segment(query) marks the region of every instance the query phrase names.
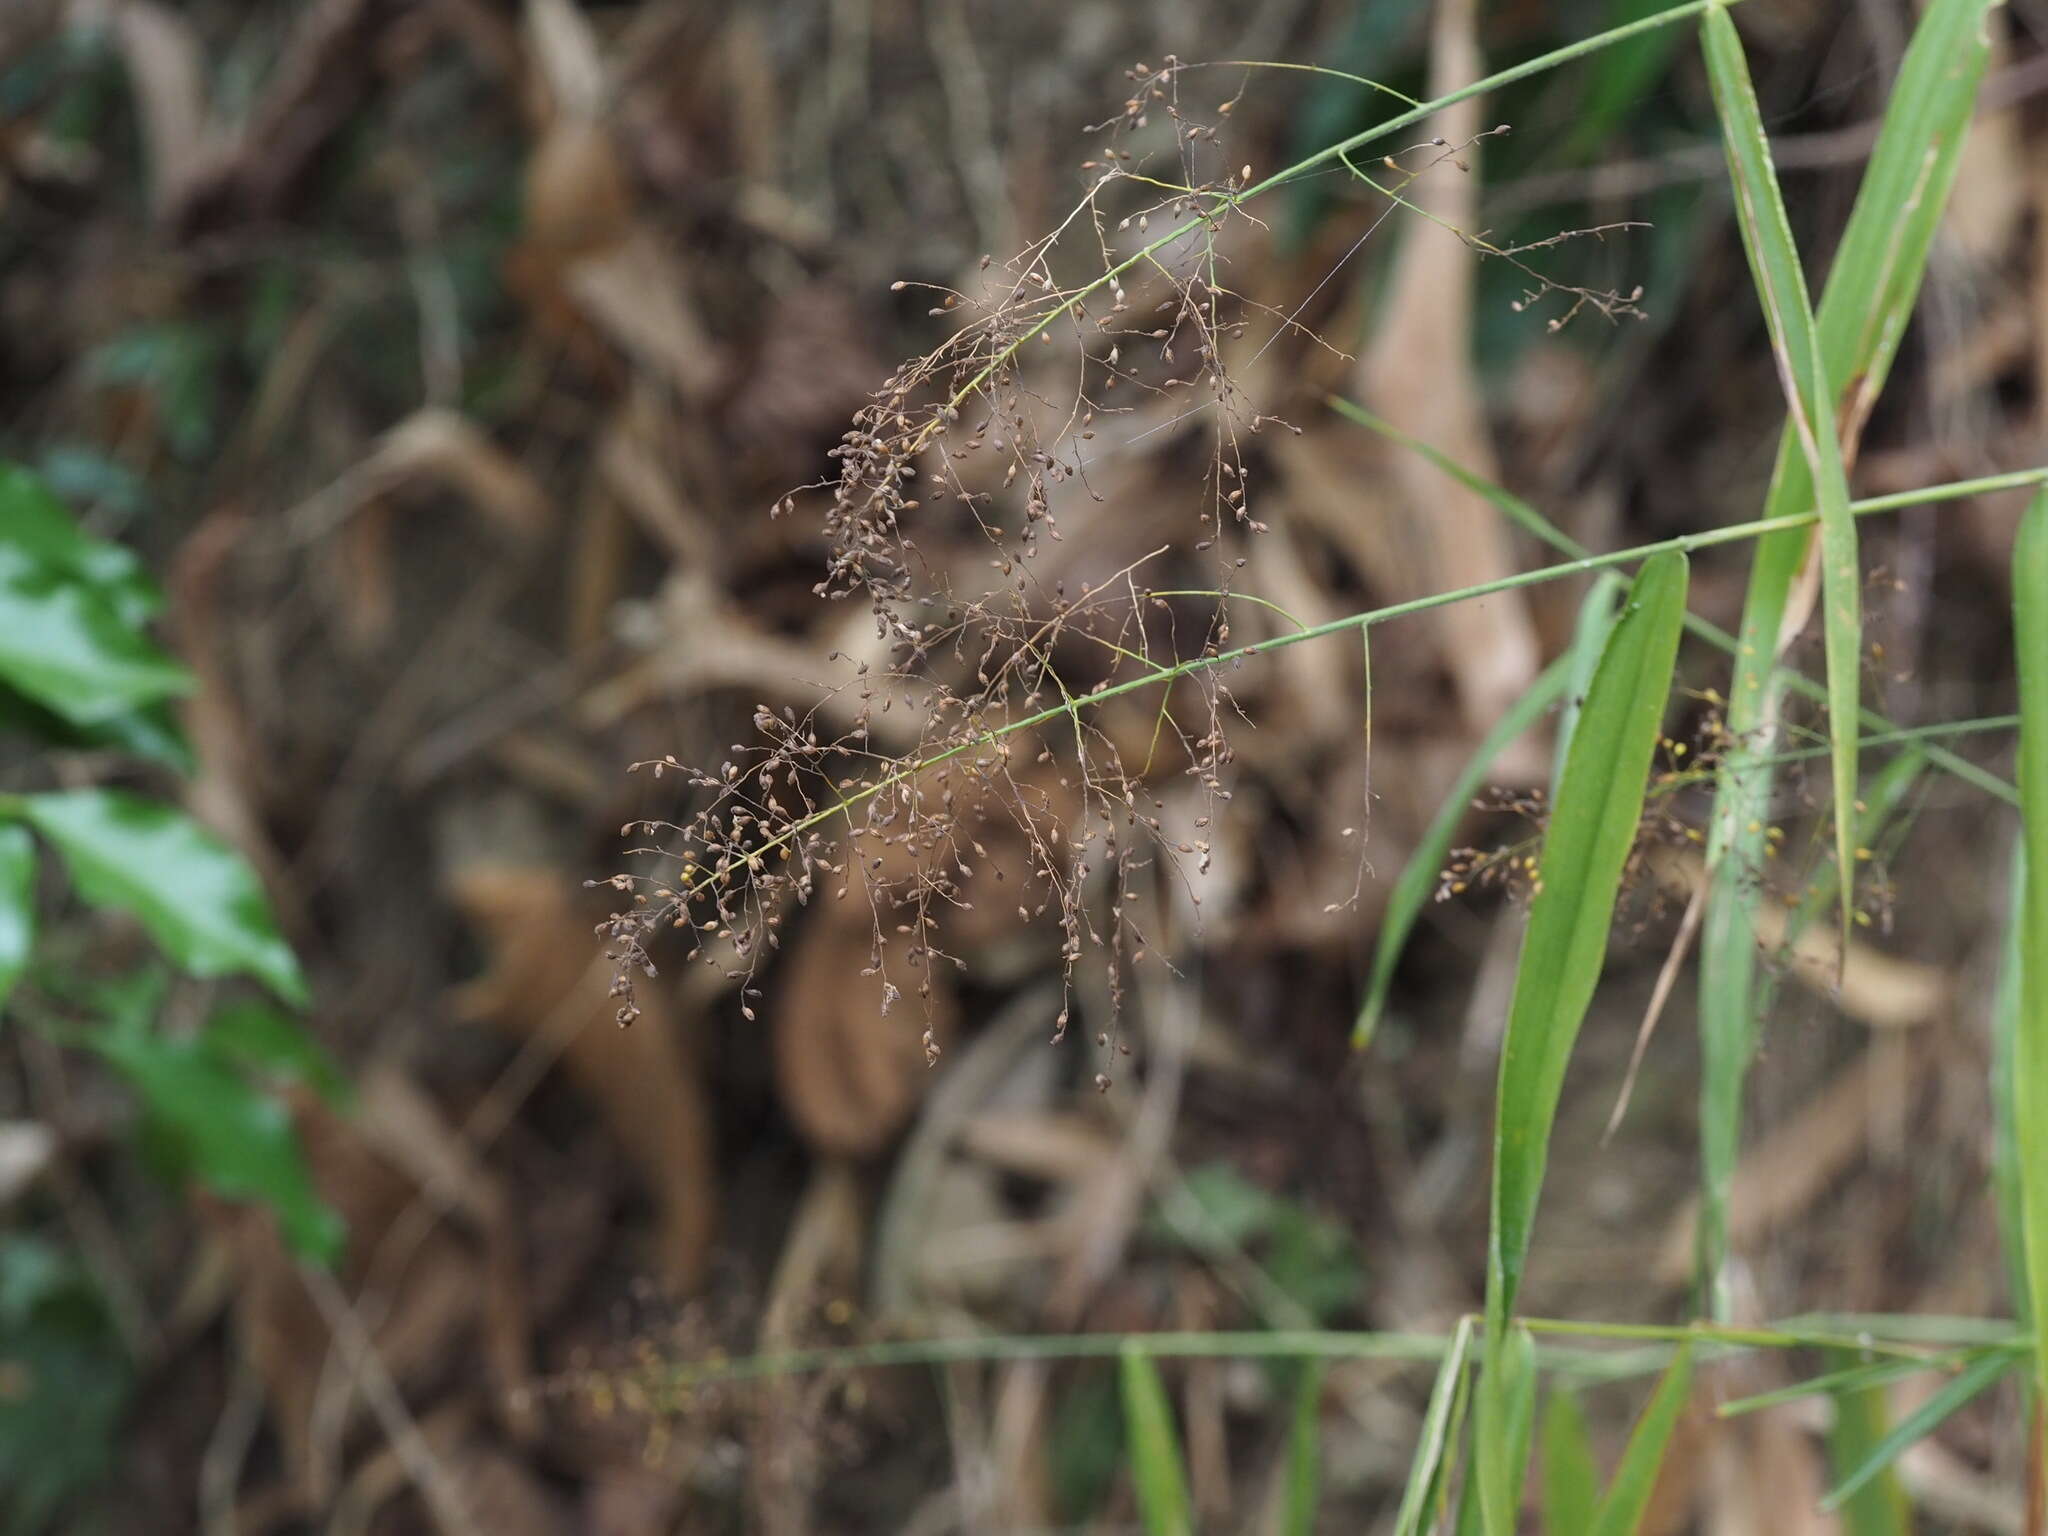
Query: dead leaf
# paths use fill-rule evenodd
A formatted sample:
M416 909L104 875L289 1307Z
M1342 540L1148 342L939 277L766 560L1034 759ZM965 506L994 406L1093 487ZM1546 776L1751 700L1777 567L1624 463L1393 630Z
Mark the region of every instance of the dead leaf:
M477 862L457 870L448 881L452 898L487 941L493 954L486 973L457 990L451 1005L460 1017L490 1021L519 1037L562 1038L562 1062L634 1162L659 1208L659 1272L679 1292L693 1291L702 1283L716 1211L716 1178L709 1106L697 1070L685 1051L672 1004L663 988L643 986L639 992L640 1020L625 1030L613 1023L617 1005L610 994L611 966L603 959L589 919L570 902L570 883L560 872L543 867Z
M1473 378L1471 309L1478 257L1460 235L1422 218L1409 218L1387 295L1384 323L1358 368L1359 388L1374 410L1402 430L1489 480L1499 477L1481 401ZM1412 451L1395 458L1396 477L1430 569L1428 591L1450 590L1503 577L1514 570L1513 550L1500 516L1487 501ZM1476 733L1489 727L1533 679L1538 660L1534 626L1518 593L1438 609L1436 617L1467 725ZM1435 9L1430 76L1432 93L1444 93L1484 74L1475 36L1475 0L1448 0ZM1412 202L1457 229L1476 233L1478 175L1441 163L1417 180L1407 194ZM1469 164L1476 156L1467 146L1482 127L1476 96L1441 111L1430 128Z
M880 1151L902 1128L921 1097L928 1070L924 1041L927 1031L942 1044L954 1031L956 1008L949 982L934 978L928 1014L923 1001L908 990L884 1011L882 979L862 976L872 965L873 936L865 904L852 895L819 911L789 947L773 1002L772 1023L777 1083L782 1102L807 1142L821 1151L859 1159Z

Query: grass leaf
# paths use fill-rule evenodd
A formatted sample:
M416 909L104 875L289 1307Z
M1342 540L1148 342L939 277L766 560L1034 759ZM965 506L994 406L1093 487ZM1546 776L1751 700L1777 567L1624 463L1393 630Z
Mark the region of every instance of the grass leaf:
M1849 457L1910 317L1988 56L1983 20L1990 0L1932 0L1905 55L1851 218L1836 253L1815 322L1827 404L1821 418L1840 422ZM1761 867L1773 773L1753 760L1770 754L1786 681L1777 665L1795 584L1809 553L1811 529L1770 532L1757 542L1725 720L1731 741L1710 827L1708 860L1713 882L1701 941L1702 1129L1702 1200L1698 1231L1702 1301L1717 1318L1729 1315L1724 1271L1727 1197L1739 1149L1742 1095L1758 1013L1751 871ZM1793 424L1787 423L1765 505L1766 515L1804 508L1813 501L1813 477Z
M1183 1461L1170 1404L1156 1365L1146 1354L1127 1348L1121 1355L1121 1385L1127 1435L1131 1451L1133 1479L1143 1524L1148 1536L1191 1536L1193 1525Z
M1280 1526L1281 1536L1312 1536L1319 1498L1319 1458L1320 1402L1326 1367L1323 1360L1309 1358L1300 1367L1288 1444L1285 1495Z
M2027 1290L2025 1313L2038 1325L2048 1314L2048 490L2035 495L2022 517L2012 568L2021 717L2018 783L2021 792L2025 873L2019 915L2019 1013L2013 1090L2019 1149L2019 1185ZM2041 1401L2048 1401L2048 1343L2037 1336L2034 1371Z
M1598 1471L1583 1413L1575 1392L1560 1388L1549 1392L1542 1434L1542 1495L1543 1527L1546 1532L1582 1532L1590 1530L1599 1499Z
M1394 1536L1419 1536L1433 1525L1438 1495L1445 1482L1446 1447L1457 1442L1457 1430L1451 1424L1454 1402L1462 1404L1467 1363L1473 1331L1473 1319L1468 1316L1460 1320L1438 1372L1425 1413L1422 1428L1394 1528Z
M1681 554L1646 561L1608 640L1588 693L1554 800L1509 1012L1499 1077L1486 1309L1489 1372L1479 1400L1480 1468L1489 1531L1508 1529L1503 1434L1507 1424L1495 1363L1518 1295L1547 1161L1548 1144L1570 1052L1601 974L1623 868L1635 841L1651 759L1663 716L1685 607L1688 565Z
M1831 1513L1839 1509L1863 1487L1886 1470L1909 1447L1933 1432L1939 1425L1996 1381L2013 1363L2011 1356L2001 1352L1979 1358L1949 1381L1874 1446L1867 1457L1822 1500L1821 1509Z
M1690 1343L1680 1346L1633 1429L1612 1482L1589 1529L1592 1536L1636 1536L1656 1482L1668 1444L1690 1394L1693 1352Z
M1847 1475L1872 1456L1886 1435L1887 1411L1884 1378L1872 1378L1837 1388L1834 1393L1834 1419L1828 1438L1829 1457L1838 1477ZM1911 1506L1893 1469L1887 1468L1852 1494L1842 1505L1843 1536L1912 1536ZM1839 1367L1837 1378L1849 1375L1855 1355L1844 1351L1828 1351L1829 1359Z
M1853 808L1856 800L1861 660L1861 585L1856 533L1826 367L1820 351L1805 279L1773 168L1770 149L1739 36L1725 10L1715 8L1703 16L1702 37L1734 190L1738 222L1769 331L1796 440L1806 463L1818 512L1823 622L1830 717L1837 856L1840 870L1843 948L1846 954L1853 900Z

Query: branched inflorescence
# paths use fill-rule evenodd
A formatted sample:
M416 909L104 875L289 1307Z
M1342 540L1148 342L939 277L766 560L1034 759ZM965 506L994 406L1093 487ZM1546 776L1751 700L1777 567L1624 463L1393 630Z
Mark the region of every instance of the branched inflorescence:
M967 288L932 285L932 315L960 322L942 344L889 377L832 450L837 476L782 498L773 516L824 500L822 600L865 602L874 636L858 655L834 654L849 675L806 713L757 705L754 737L711 772L666 758L641 766L680 777L697 804L687 821L633 823L625 833L665 841L663 874L611 877L631 903L607 920L621 1024L638 1016L632 994L658 932L681 930L690 958L725 967L751 1019L760 971L790 911L820 896L864 899L872 914L871 977L885 1012L907 992L930 1000L948 918L998 900L1024 919L1053 918L1067 988L1053 1036L1069 1026L1076 967L1091 950L1106 962L1108 1013L1097 1042L1113 1052L1130 968L1156 952L1164 882L1178 883L1199 911L1189 875L1206 872L1237 706L1214 661L1229 645L1232 584L1262 523L1252 512L1253 438L1269 427L1298 430L1251 404L1225 367L1225 352L1257 327L1259 350L1306 331L1296 318L1246 298L1227 281L1232 247L1256 223L1244 205L1251 167L1222 168L1217 121L1194 121L1181 105L1182 64L1169 57L1160 69L1136 66L1123 112L1090 132L1106 135L1081 201L1057 228L1005 263L985 258ZM1197 418L1210 446L1190 533L1090 579L1046 569L1063 510L1105 501L1090 472L1140 440ZM1456 153L1435 140L1392 190L1367 182L1395 208L1402 187ZM1163 782L1176 772L1196 789L1172 830ZM937 1056L927 1003L926 1055Z

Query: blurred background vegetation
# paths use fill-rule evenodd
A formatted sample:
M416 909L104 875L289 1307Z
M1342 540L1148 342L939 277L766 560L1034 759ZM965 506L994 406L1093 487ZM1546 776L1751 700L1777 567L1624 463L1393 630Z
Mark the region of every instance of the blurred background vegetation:
M940 1066L865 987L866 915L804 912L751 1010L715 970L664 973L620 1032L596 933L627 821L680 817L676 785L625 772L648 758L715 766L763 705L809 707L858 616L819 601L815 518L769 518L896 364L946 335L919 283L962 286L1067 215L1140 60L1313 61L1420 97L1659 7L1440 0L988 4L981 1L13 0L0 15L0 616L0 821L0 887L36 924L0 1030L0 1522L20 1531L834 1531L1130 1528L1136 1521L1114 1362L1022 1360L793 1376L683 1395L661 1390L665 1363L928 1333L1447 1327L1482 1288L1491 1069L1520 922L1496 892L1431 907L1370 1056L1348 1047L1385 889L1479 736L1568 638L1579 591L1564 582L1393 631L1367 684L1352 650L1301 646L1232 680L1246 716L1202 910L1140 995L1137 1068L1098 1095L1100 999L1080 983L1078 1034L1053 1048L1058 936L977 908L954 927ZM1554 281L1641 295L1639 318L1523 303L1528 280L1334 174L1284 188L1231 235L1229 274L1248 303L1302 319L1237 376L1259 408L1299 426L1252 449L1268 535L1245 584L1310 622L1536 563L1450 480L1327 408L1348 394L1523 494L1586 544L1610 548L1754 515L1783 418L1691 31L1674 27L1487 98L1471 131L1506 123L1415 195L1501 246L1630 223L1544 252ZM2010 838L1991 808L1931 787L1874 877L1912 924L1879 922L1839 997L1786 982L1770 1017L1734 1210L1747 1316L1831 1309L1998 1316L2009 1310L1989 1176L1986 1019ZM2048 443L2048 5L2010 0L1914 329L1853 473L1861 495L2043 463ZM1696 1057L1683 981L1618 1134L1599 1140L1677 913L1641 889L1569 1084L1527 1306L1547 1315L1670 1320L1689 1281ZM1872 699L1904 725L2009 710L2007 557L2017 500L1993 497L1865 529ZM1906 0L1761 0L1738 11L1808 268L1824 272L1916 12ZM1797 1409L1682 1425L1647 1531L1781 1532L1826 1481L1822 1421ZM1199 1360L1169 1371L1201 1530L1267 1530L1286 1478L1294 1374L1257 1360ZM1047 560L1079 582L1193 527L1205 429L1161 411L1126 424ZM1311 1393L1328 1527L1381 1530L1393 1516L1430 1381L1426 1366L1343 1361ZM1345 79L1221 67L1185 76L1258 174L1389 115L1390 99ZM1979 1402L1900 1464L1925 1530L2020 1531L2011 1396ZM73 602L101 615L89 665L32 676L31 619ZM1747 564L1740 549L1697 562L1694 611L1734 628ZM1633 1401L1593 1391L1586 1410L1610 1462ZM934 561L975 553L980 536L939 518L919 539ZM1547 755L1530 749L1495 770L1510 788L1544 782ZM1523 836L1511 816L1473 817L1473 842ZM1695 659L1696 724L1722 675Z

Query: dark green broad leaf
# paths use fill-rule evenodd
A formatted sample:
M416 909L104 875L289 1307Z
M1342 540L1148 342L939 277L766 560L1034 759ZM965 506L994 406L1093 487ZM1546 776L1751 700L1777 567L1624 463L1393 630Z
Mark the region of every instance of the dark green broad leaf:
M87 725L75 723L0 683L0 733L25 736L46 745L67 750L116 752L158 763L185 777L196 771L196 760L168 701L160 701Z
M125 549L82 535L66 512L31 474L15 466L0 465L0 679L74 724L94 725L190 690L190 675L149 640L140 627L159 605L157 595Z
M19 826L0 825L0 1008L4 1008L7 997L28 963L34 937L35 851L31 837Z
M56 847L80 896L93 905L132 914L178 966L197 976L240 974L253 976L286 1002L302 1006L309 994L295 958L279 932L253 872L239 856L179 810L122 791L86 790L21 797L16 811Z
M167 1154L172 1174L194 1181L223 1198L258 1202L274 1212L290 1247L301 1256L326 1263L338 1254L344 1234L339 1217L318 1198L285 1104L256 1086L208 1034L180 1039L117 1022L89 1039L90 1044L120 1075L141 1099L154 1145Z
M35 1238L0 1235L0 1529L18 1536L33 1536L49 1527L72 1496L103 1484L110 1477L120 1421L131 1395L134 1373L104 1303L84 1273L57 1249Z
M215 1011L202 1033L210 1049L258 1078L310 1087L331 1105L339 1107L348 1099L348 1084L337 1066L312 1038L298 1020L260 1003L234 1003Z

